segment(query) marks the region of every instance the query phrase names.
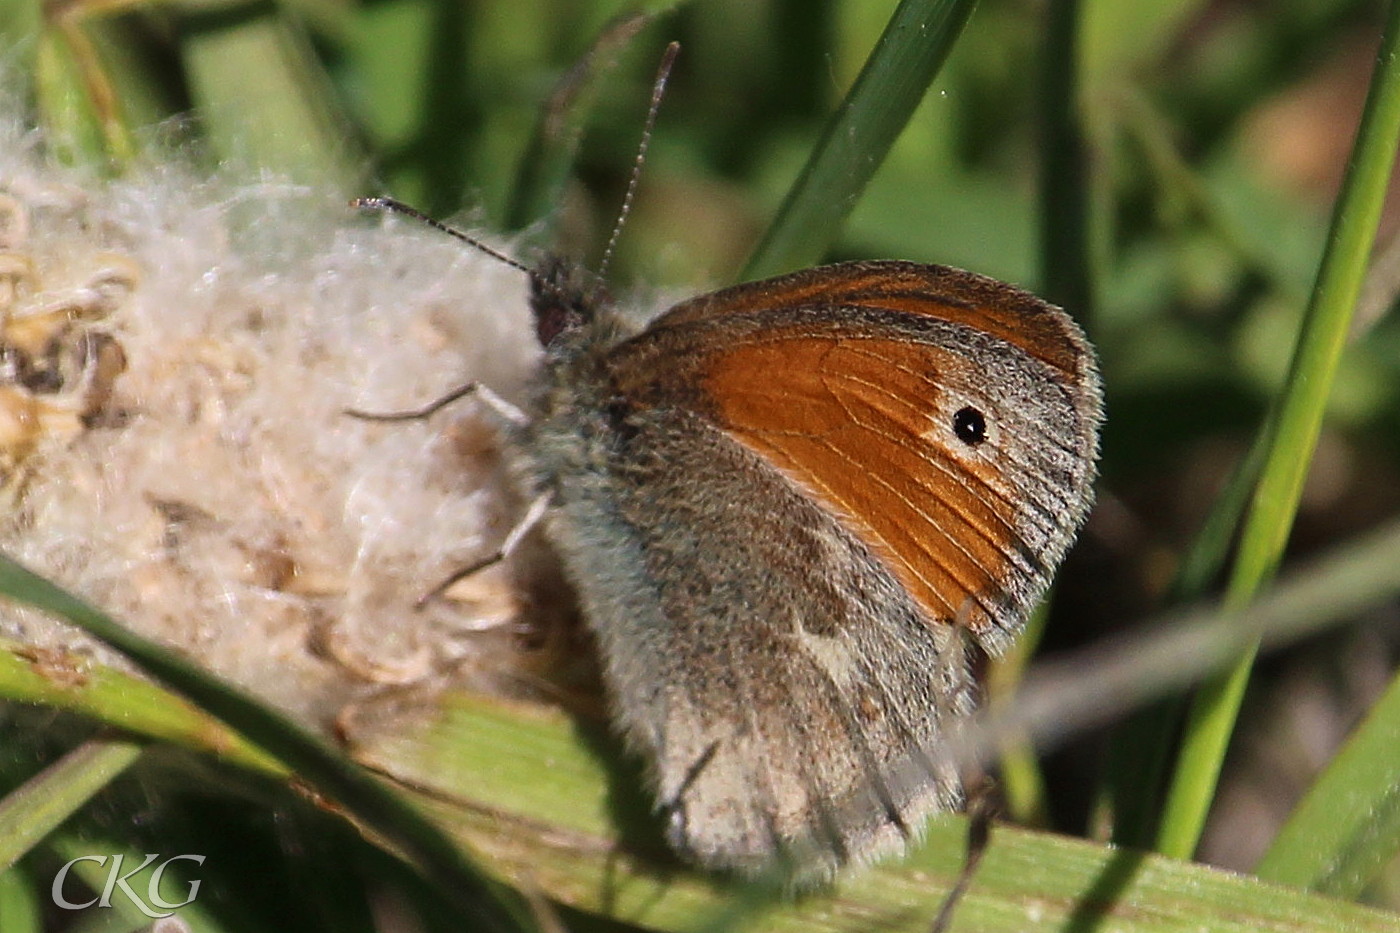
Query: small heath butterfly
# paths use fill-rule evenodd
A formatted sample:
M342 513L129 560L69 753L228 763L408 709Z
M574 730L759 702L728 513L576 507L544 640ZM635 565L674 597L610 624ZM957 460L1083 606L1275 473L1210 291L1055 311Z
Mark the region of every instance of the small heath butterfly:
M527 413L490 396L535 504L497 557L542 515L599 644L614 718L631 747L644 756L672 847L703 866L809 884L906 845L929 815L961 804L960 764L949 750L949 736L974 711L977 660L1005 649L1043 593L1090 507L1101 416L1100 382L1093 350L1067 313L1017 288L963 270L905 262L849 262L731 287L682 302L640 328L557 260L535 271L389 198L355 203L413 215L529 273L536 332L546 354Z
M969 272L905 261L834 264L721 290L680 303L639 330L609 304L573 284L560 264L532 273L534 314L545 357L526 422L509 428L529 482L550 504L545 521L600 646L614 718L630 745L645 757L669 841L679 852L704 866L811 883L905 845L929 814L961 803L961 780L946 739L975 707L974 661L1006 647L1043 593L1090 507L1102 410L1094 352L1067 313L1021 290Z

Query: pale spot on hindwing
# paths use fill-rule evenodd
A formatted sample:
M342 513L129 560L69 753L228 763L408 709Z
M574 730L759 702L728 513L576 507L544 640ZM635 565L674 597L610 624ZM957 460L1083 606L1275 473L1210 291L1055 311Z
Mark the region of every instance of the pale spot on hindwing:
M835 687L844 693L853 689L860 675L858 666L843 638L838 635L825 635L813 633L804 628L800 616L794 614L793 636L796 644L806 655L828 678Z

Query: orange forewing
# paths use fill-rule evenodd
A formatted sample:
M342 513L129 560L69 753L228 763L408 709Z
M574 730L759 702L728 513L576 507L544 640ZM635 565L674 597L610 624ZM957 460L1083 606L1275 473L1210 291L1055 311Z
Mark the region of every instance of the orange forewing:
M960 622L980 632L1001 614L996 603L1016 540L1014 506L996 491L989 464L953 457L942 444L947 432L935 430L930 405L941 391L937 376L959 365L955 355L938 347L891 339L788 335L787 339L738 343L709 356L703 381L717 421L725 430L819 499L882 559L931 618Z
M1081 338L1068 329L1056 310L1030 295L998 281L953 268L894 261L843 264L813 268L772 279L730 287L677 304L653 323L656 328L726 315L807 307L868 307L936 317L996 337L1064 373L1071 384L1079 384L1085 363Z

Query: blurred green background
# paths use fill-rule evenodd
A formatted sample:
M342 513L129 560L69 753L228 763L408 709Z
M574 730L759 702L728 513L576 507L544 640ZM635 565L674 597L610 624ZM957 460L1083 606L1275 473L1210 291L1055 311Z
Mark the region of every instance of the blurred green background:
M1071 647L1124 627L1163 605L1179 562L1282 382L1315 273L1379 40L1383 5L1372 0L1082 0L1078 3L982 0L907 129L860 199L827 258L903 258L960 266L1047 292L1083 321L1101 354L1108 399L1100 505L1062 576L1046 637L1048 651ZM269 169L352 196L383 192L469 227L522 232L522 250L562 249L596 264L623 197L661 50L673 38L682 45L611 276L620 292L629 284L680 294L734 282L894 8L871 0L709 0L641 5L575 0L67 0L0 0L0 54L31 83L27 102L56 159L99 162L118 173L154 147L176 145L205 162ZM1400 645L1395 605L1351 627L1267 660L1248 700L1243 740L1233 757L1203 858L1247 869L1308 780L1393 674ZM1330 401L1329 414L1292 540L1293 557L1348 539L1400 512L1400 328L1391 312L1400 275L1396 211L1385 210L1375 268ZM650 6L657 16L604 50L580 90L578 154L531 155L544 101L611 22ZM1049 824L1078 833L1092 826L1103 737L1091 737L1052 759ZM1079 163L1050 115L1068 55L1079 84L1067 104L1081 134ZM1083 172L1079 204L1046 217L1047 192L1078 164ZM1087 275L1074 286L1057 285L1056 240L1079 246ZM1077 22L1072 42L1053 31L1051 7ZM1371 896L1400 905L1394 869Z

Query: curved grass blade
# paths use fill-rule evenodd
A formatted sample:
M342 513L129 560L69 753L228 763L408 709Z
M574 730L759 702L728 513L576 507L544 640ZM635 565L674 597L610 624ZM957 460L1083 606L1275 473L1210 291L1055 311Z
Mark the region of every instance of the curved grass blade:
M636 825L618 830L618 808L644 806L637 774L609 773L596 751L602 727L581 726L561 711L521 706L469 695L447 694L433 710L387 718L352 733L358 758L393 775L418 795L440 823L514 872L527 872L543 894L588 914L658 931L747 930L852 933L874 930L927 933L944 895L962 870L966 822L960 815L934 819L923 842L902 862L888 862L794 901L764 888L683 869L667 856L657 830ZM1400 917L1260 882L1236 874L1055 835L998 825L951 929L996 933L1033 929L1149 933L1207 929L1221 933L1261 931L1378 933L1393 930Z
M1226 608L1240 611L1276 573L1292 524L1365 274L1400 137L1400 2L1392 2L1351 160L1333 216L1332 227L1273 424L1274 428L1259 482L1252 498L1227 590ZM1167 799L1157 848L1164 853L1187 859L1195 850L1214 794L1222 762L1252 668L1255 650L1248 647L1232 670L1206 684L1197 695L1188 718L1182 752Z
M975 0L902 0L861 72L833 116L743 273L744 279L758 279L819 262L850 211L925 94L975 6Z
M0 699L40 705L80 714L143 738L162 741L215 756L227 762L276 778L288 778L289 769L269 754L183 698L155 684L103 665L94 665L67 653L0 640Z
M1260 878L1341 897L1357 897L1384 866L1400 852L1400 678L1399 674L1295 809L1255 869Z
M557 711L451 694L412 728L393 718L371 730L361 716L346 724L358 758L414 787L436 818L507 871L527 874L545 894L585 910L661 929L697 929L728 915L739 922L759 919L772 929L865 930L878 918L894 929L926 929L944 889L961 869L962 821L953 817L935 822L920 853L902 867L892 866L795 905L784 905L769 892L727 885L676 867L645 816L646 797L637 774L609 769L621 757L601 727L581 726ZM1316 931L1331 929L1382 930L1394 927L1395 918L1202 869L1025 831L997 829L991 849L953 929L1023 930L1031 913L1063 929L1089 930L1099 920L1142 932L1192 928ZM1275 639L1301 637L1400 590L1400 522L1367 539L1342 548L1317 567L1294 575L1249 610L1248 623ZM1226 658L1242 637L1234 619L1210 627L1195 614L1158 627L1158 639L1124 644L1115 656L1097 655L1092 664L1103 677L1085 678L1082 665L1063 679L1082 692L1077 706L1039 704L1039 718L1025 719L1014 728L1054 738L1045 725L1085 724L1133 688L1166 689L1192 673L1171 659L1196 664ZM735 915L734 903L742 898L748 907ZM389 703L393 717L404 707Z
M706 929L711 919L761 920L764 929L926 930L941 897L961 869L963 820L955 816L934 821L922 849L902 866L891 864L790 906L764 892L685 871L671 859L645 812L647 796L636 771L614 767L622 755L600 724L574 721L558 711L450 693L431 705L364 707L344 723L355 758L398 779L428 800L439 821L509 870L528 871L547 895L577 908L661 930ZM1117 930L1308 930L1393 928L1398 918L1336 904L1196 866L1020 830L999 828L953 929L986 930L1058 929L1088 931L1100 922ZM1007 726L991 721L985 747L994 753L1004 736L1031 733L1042 747L1105 721L1229 662L1244 641L1261 636L1271 646L1314 634L1400 593L1400 521L1335 551L1314 566L1294 572L1238 619L1206 608L1172 615L1149 629L1030 673L1022 698L1006 707ZM747 898L748 913L726 914L738 898Z
M20 858L136 761L143 751L143 745L125 740L92 740L81 745L35 775L0 800L0 873L7 873Z
M111 620L103 613L0 554L0 593L64 618L136 663L142 670L193 701L210 714L245 734L296 772L300 780L340 806L392 844L444 892L476 930L511 931L529 928L525 907L504 887L488 878L417 809L319 739L246 694Z

